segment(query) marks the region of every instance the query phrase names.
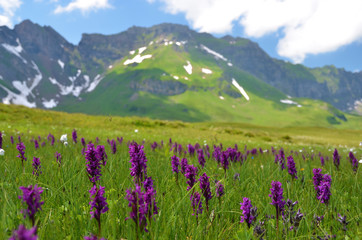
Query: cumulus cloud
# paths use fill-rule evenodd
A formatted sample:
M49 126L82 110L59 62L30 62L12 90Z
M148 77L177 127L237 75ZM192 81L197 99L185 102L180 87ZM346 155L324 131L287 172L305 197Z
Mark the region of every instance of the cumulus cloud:
M76 10L80 10L83 14L91 11L95 11L99 9L102 9L111 8L111 6L108 1L109 0L72 0L68 5L64 6L65 7L59 5L54 11L55 14L58 14L66 12L71 12Z
M290 59L297 63L301 63L308 54L316 54L334 51L340 47L362 39L362 0L196 0L146 0L150 3L157 1L163 3L164 11L173 14L183 13L193 28L200 30L198 31L222 34L231 32L236 23L243 26L245 36L258 38L270 34L281 31L282 33L279 39L277 50L279 55Z
M12 27L13 25L13 20L15 13L16 10L21 6L22 2L19 0L0 0L0 26L7 25L5 26Z

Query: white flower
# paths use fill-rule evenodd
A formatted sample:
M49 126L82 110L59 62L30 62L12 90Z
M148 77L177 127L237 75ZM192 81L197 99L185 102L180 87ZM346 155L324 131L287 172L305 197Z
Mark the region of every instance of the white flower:
M139 132L138 131L138 129L135 129L135 133Z
M358 163L361 163L362 165L362 159L358 161L360 162Z
M67 146L68 144L68 142L66 140L64 143L64 146Z
M264 167L262 164L261 166L262 170Z
M61 136L60 141L63 142L67 142L67 134L65 134Z
M361 143L360 141L359 146L362 146L362 142Z
M4 150L0 148L0 156L4 156L5 152Z

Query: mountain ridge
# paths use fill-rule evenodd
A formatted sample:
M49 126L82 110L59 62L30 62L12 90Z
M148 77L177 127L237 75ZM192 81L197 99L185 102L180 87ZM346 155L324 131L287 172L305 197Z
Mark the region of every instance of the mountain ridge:
M147 99L152 98L168 102L168 106L175 101L187 102L184 98L191 91L208 91L212 94L229 96L239 102L243 102L241 94L232 84L234 78L240 84L254 95L272 102L279 109L280 101L288 96L301 98L312 98L325 101L341 110L358 113L355 102L362 104L362 72L352 73L331 66L311 69L301 65L296 65L272 58L254 42L244 38L228 36L216 38L207 33L198 33L183 25L164 23L149 28L133 26L123 32L111 35L93 34L83 34L78 46L71 44L50 26L41 26L26 19L12 30L6 27L0 27L0 55L0 98L6 103L11 103L70 111L82 111L82 106L87 104L88 95L97 98L92 92L101 87L105 91L111 91L105 86L114 86L109 80L118 81L128 71L130 77L137 75L134 70L148 68L151 75L158 71L151 69L159 69L158 75L148 79L143 76L126 85L118 84L117 88L129 88L128 92L123 92L129 97L122 99L130 105L146 92L150 94ZM125 59L133 60L138 56L142 58L148 55L151 60L143 60L139 63L125 64ZM137 106L132 105L132 110L111 111L112 114L121 115L133 114ZM344 118L338 118L338 114L333 113L329 122L342 123ZM188 63L197 70L191 74L184 73ZM199 108L198 113L207 120L214 119L207 117ZM326 107L329 113L339 111ZM176 72L184 78L176 80ZM206 69L213 74L205 74L202 69ZM104 98L103 103L110 104L108 99ZM187 114L183 114L182 120L187 120ZM202 120L201 116L193 119ZM72 103L76 106L66 106ZM144 109L144 115L149 113ZM179 67L174 67L171 63L175 64ZM210 79L207 83L204 79ZM169 96L167 98L157 96Z

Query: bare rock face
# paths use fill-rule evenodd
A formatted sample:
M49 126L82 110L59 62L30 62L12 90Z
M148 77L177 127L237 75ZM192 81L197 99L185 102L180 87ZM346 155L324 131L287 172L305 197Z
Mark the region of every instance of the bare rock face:
M134 90L143 91L158 95L162 95L169 96L176 95L184 93L187 89L187 85L182 83L178 81L171 80L165 81L153 79L146 79L142 81L133 81L130 83L130 87L134 89Z

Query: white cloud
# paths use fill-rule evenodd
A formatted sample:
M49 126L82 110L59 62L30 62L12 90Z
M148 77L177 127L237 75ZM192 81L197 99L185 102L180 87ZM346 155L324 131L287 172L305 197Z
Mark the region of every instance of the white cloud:
M173 14L183 13L194 29L204 32L217 33L222 34L231 32L234 25L239 24L243 26L245 35L249 37L254 37L258 38L266 35L280 31L283 33L279 40L277 48L279 55L292 59L296 63L303 62L304 58L309 54L316 54L333 51L340 47L362 39L362 0L242 0L146 0L150 3L157 1L162 2L165 6L164 11Z
M99 9L104 9L113 7L109 4L108 0L72 0L69 4L63 7L63 6L58 5L56 9L54 11L55 14L59 14L65 12L71 12L76 10L80 10L83 14L91 11L95 11Z
M13 18L15 14L15 11L21 6L22 2L19 0L0 0L0 26L7 25L5 26L12 27L13 25Z

